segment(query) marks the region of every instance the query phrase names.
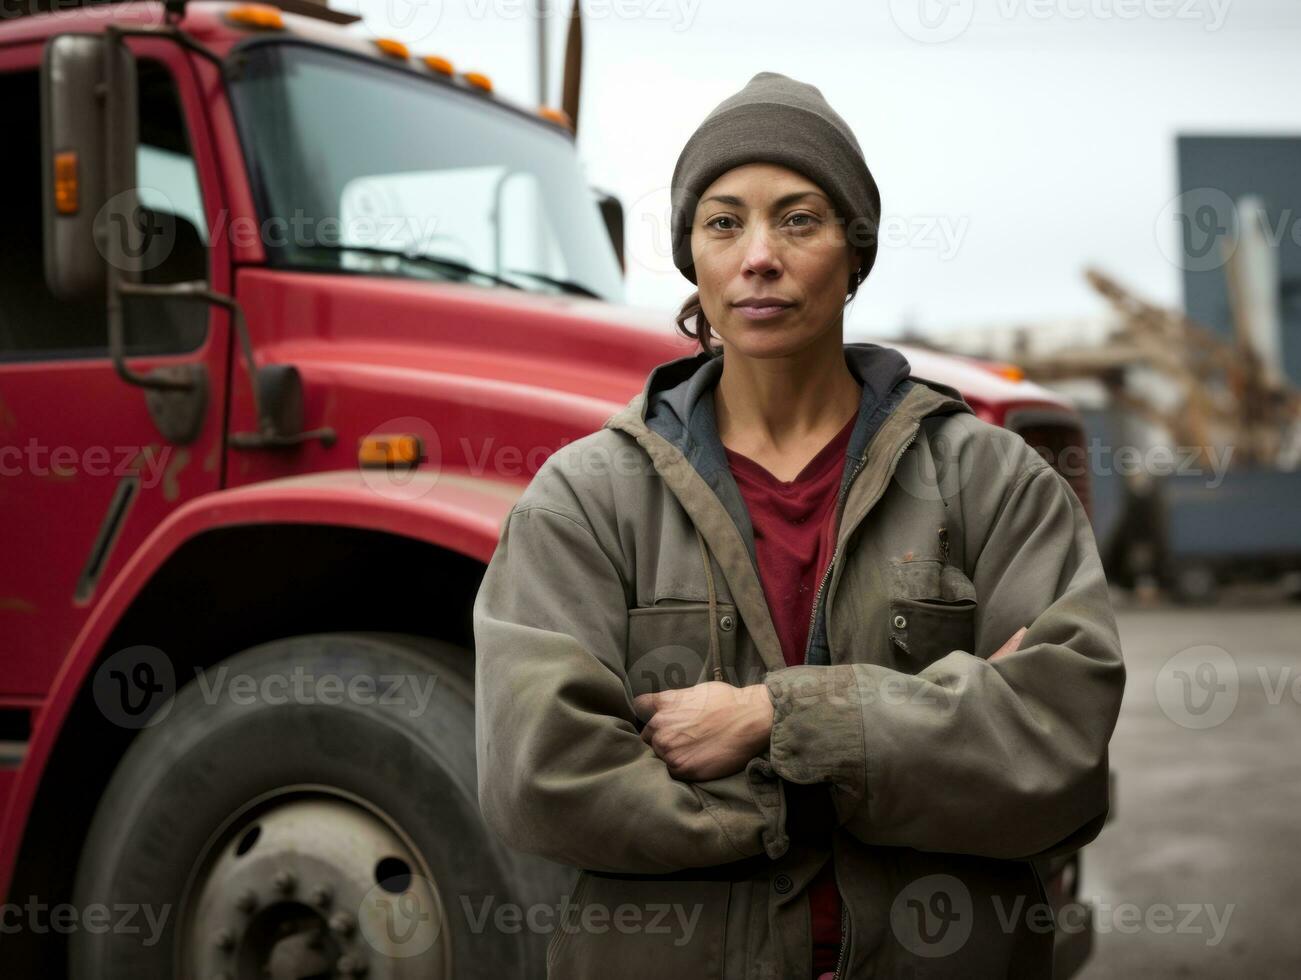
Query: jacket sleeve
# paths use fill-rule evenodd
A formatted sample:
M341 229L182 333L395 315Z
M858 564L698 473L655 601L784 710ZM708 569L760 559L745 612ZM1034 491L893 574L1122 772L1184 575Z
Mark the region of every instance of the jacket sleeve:
M599 871L654 874L724 864L763 853L776 858L786 851L785 802L780 785L748 768L726 778L694 783L676 780L640 736L624 681L628 605L622 577L581 516L542 505L517 506L507 518L473 606L473 625L476 648L476 737L479 803L486 824L510 846L566 864Z
M866 843L1011 859L1041 857L1082 846L1097 835L1108 808L1108 744L1118 715L1125 677L1119 638L1091 526L1079 500L1064 478L1026 447L1005 494L969 489L965 503L983 524L972 576L978 599L975 641L979 650L993 651L1021 625L1029 626L1018 650L991 662L966 650L954 650L913 675L870 663L782 669L765 677L775 705L770 757L776 775L796 783L828 782L839 824Z

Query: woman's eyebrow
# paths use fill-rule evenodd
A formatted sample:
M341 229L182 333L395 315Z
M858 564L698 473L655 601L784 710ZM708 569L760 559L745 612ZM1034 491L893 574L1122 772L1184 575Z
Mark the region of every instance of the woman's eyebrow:
M814 191L802 191L785 195L773 202L774 208L782 208L803 198L812 196L826 200L822 195ZM733 206L742 207L746 206L745 201L740 197L733 195L713 195L700 203L706 203L710 201L716 201Z

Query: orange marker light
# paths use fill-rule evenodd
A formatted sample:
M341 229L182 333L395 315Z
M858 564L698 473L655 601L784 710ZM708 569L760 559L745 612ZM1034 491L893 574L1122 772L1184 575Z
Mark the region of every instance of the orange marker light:
M453 74L453 66L450 60L437 55L429 55L422 58L423 62L429 69L449 76Z
M65 151L54 154L54 189L56 210L60 214L71 215L77 213L79 206L78 190L77 157L75 151Z
M363 467L394 467L415 468L423 459L423 448L418 436L407 434L381 434L364 437L360 442L358 453L358 464Z
M374 41L375 45L384 53L390 56L405 60L409 58L409 51L406 45L401 42L394 39L386 38L376 38Z
M465 72L462 77L471 85L490 93L493 91L493 84L489 77L479 72Z
M264 4L252 3L238 6L229 11L226 15L227 21L242 26L278 30L285 27L281 11L274 7Z
M572 121L568 113L561 109L548 106L541 106L537 111L539 115L549 120L560 124L571 130L573 129Z

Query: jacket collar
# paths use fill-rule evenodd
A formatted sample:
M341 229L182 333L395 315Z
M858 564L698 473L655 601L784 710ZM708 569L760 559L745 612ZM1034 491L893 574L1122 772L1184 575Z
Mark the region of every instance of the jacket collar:
M770 670L786 666L762 589L749 511L731 474L717 430L713 393L723 369L723 356L701 352L662 363L651 370L641 391L621 410L608 417L601 428L619 429L634 437L650 457L657 471L675 494L722 566L741 615L752 627L757 646ZM866 458L878 434L892 445L914 435L920 419L926 415L971 410L956 390L940 383L911 376L908 362L897 350L872 343L860 342L844 344L847 365L862 387L862 397L842 470L841 492L846 494L844 517L856 524L875 500L863 501L853 484L859 471L870 470L883 489L890 473L875 474L878 468L893 469L898 457L888 459L879 467L866 467ZM852 529L842 520L839 539Z

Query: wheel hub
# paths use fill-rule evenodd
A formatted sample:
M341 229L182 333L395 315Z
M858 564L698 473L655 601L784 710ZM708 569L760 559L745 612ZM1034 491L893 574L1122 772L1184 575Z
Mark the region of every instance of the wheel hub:
M358 803L335 797L299 796L272 802L229 834L190 891L192 913L181 960L186 974L200 980L318 980L322 978L401 980L450 976L450 950L445 915L434 884L418 854L382 817Z

